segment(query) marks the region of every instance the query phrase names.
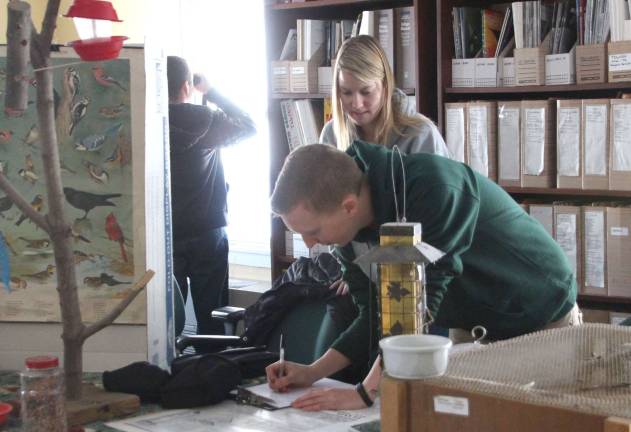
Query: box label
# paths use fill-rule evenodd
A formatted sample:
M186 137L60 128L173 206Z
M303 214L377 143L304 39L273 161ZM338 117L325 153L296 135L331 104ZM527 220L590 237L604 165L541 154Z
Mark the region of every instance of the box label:
M629 236L629 228L627 227L611 227L610 232L612 236L625 236L623 237Z
M287 69L286 67L277 67L273 68L273 74L276 75L287 75L288 70Z
M609 71L612 72L627 71L631 70L631 53L625 53L621 54L609 54Z
M469 404L467 398L440 395L434 397L434 408L435 412L440 413L451 414L463 416L469 416Z

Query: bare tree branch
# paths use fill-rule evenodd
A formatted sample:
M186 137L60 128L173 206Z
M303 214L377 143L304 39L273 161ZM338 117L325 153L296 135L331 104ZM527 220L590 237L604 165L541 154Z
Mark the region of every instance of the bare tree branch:
M34 209L11 184L1 172L0 175L0 187L7 195L12 202L28 217L39 227L45 231L50 235L50 227L45 217Z
M153 277L155 273L153 270L147 270L145 274L132 286L131 291L128 296L123 299L120 303L105 316L98 321L85 328L83 335L84 340L114 322L114 321L136 297L140 293Z
M56 28L56 22L59 10L61 0L48 0L47 6L45 14L42 25L42 29L40 35L40 41L42 45L42 48L45 48L47 53L50 52L50 46L52 42L53 35Z
M12 117L18 117L22 115L27 108L28 96L28 82L25 78L29 59L29 43L31 39L31 13L30 5L23 1L14 1L7 4L8 15L7 24L7 57L5 91L5 115Z

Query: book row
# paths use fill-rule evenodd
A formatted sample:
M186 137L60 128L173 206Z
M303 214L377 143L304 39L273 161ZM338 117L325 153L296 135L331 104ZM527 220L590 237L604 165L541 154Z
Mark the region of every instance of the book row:
M466 163L479 172L506 187L565 188L595 190L631 190L631 99L586 99L582 100L554 100L492 101L453 103L445 103L445 141L454 159Z
M530 204L524 204L531 216L538 220L559 244L565 253L576 276L580 293L594 295L631 298L631 268L627 259L631 254L631 203L598 202L587 205L576 203Z

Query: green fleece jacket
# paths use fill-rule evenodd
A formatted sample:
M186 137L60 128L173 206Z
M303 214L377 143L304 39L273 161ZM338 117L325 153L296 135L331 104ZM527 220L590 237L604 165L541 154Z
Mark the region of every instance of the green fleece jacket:
M402 156L406 176L405 189L407 222L421 222L423 240L446 253L437 263L426 267L426 282L428 306L438 325L449 328L469 329L477 325L484 325L491 339L502 339L534 331L568 313L575 303L577 292L576 280L569 263L560 247L538 222L532 218L499 186L463 164L435 155L421 153ZM342 264L343 276L359 309L358 317L331 346L353 361L366 361L367 355L376 348L377 334L376 295L369 301L369 279L353 261L356 257L352 243L363 242L371 246L377 245L379 226L384 223L396 221L395 205L391 174L391 151L384 147L357 141L347 150L368 177L375 220L373 226L361 230L350 244L337 248L334 252ZM404 183L399 157L395 153L394 174L399 207L402 212Z

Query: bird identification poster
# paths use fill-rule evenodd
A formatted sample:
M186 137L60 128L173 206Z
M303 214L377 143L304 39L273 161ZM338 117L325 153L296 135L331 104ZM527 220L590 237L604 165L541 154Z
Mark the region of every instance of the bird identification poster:
M118 59L101 62L81 62L69 49L64 48L50 60L53 67L54 105L67 222L71 223L77 279L83 321L95 321L110 311L129 291L134 281L144 274L146 249L144 164L145 152L145 82L142 49L125 49ZM0 321L60 322L59 301L56 286L56 271L52 244L46 233L38 229L0 190ZM3 116L0 125L0 170L37 211L46 214L48 210L37 120L34 72L29 70L30 76L22 77L29 83L29 107L21 117ZM142 293L118 319L117 323L146 323L146 298ZM5 88L6 52L0 53L0 90ZM164 195L164 190L155 192Z

